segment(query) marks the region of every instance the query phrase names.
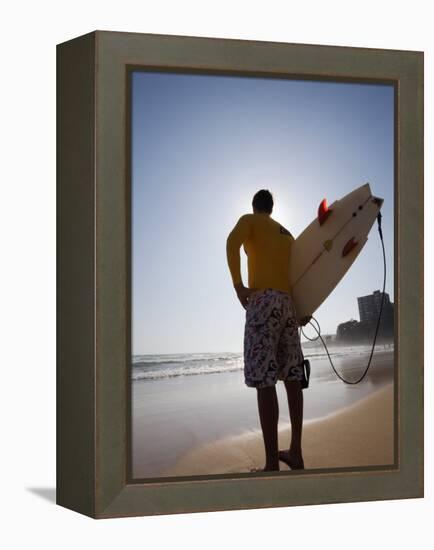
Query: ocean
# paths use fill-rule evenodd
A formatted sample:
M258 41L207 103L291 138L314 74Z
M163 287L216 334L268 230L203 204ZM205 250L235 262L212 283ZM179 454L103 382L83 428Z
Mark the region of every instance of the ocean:
M133 381L144 380L150 381L183 376L206 375L239 371L243 370L243 354L239 352L222 352L218 353L195 353L173 354L133 355L131 376ZM303 348L304 356L320 368L312 369L312 379L327 381L336 376L331 369L329 362L317 361L328 358L324 348ZM339 346L329 347L329 352L332 360L350 356L354 357L369 354L371 346L358 345L360 346ZM384 345L376 346L376 352L383 350ZM393 352L393 346L386 349Z

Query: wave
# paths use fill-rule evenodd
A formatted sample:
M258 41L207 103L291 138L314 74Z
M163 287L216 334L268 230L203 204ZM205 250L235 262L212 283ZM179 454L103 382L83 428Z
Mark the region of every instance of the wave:
M149 367L162 365L189 364L194 364L206 362L216 362L232 360L240 357L241 353L213 354L207 354L204 353L200 354L158 355L139 355L133 357L133 366L136 367L140 366Z
M183 376L214 374L241 371L244 365L242 353L229 353L212 353L149 355L137 355L133 357L132 362L131 376L133 380L158 380ZM320 360L312 371L312 378L328 378L326 372L330 367L329 363L321 363L327 356L325 350L321 349L303 350L305 358L311 361ZM338 347L329 349L330 357L335 358L369 354L371 346L355 346L353 347Z
M169 369L164 372L157 372L153 371L147 372L146 371L136 372L133 369L132 378L134 380L153 380L177 377L182 376L187 376L205 374L212 374L237 371L243 369L243 365L221 366L217 366L213 367L208 365L204 365L200 367L186 367L182 369Z

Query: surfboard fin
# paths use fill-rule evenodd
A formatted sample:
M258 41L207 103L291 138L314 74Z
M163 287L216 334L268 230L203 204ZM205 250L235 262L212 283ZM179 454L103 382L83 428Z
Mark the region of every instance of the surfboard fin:
M327 200L323 199L320 204L318 210L318 219L320 226L323 225L323 224L332 212L332 208L331 210L327 205Z
M350 253L358 244L358 240L357 242L354 237L350 237L352 238L348 240L343 249L342 253L342 257L344 257Z

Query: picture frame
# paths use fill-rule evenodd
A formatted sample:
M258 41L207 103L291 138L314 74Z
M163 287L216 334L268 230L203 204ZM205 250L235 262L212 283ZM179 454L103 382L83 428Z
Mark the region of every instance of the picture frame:
M423 52L311 45L97 30L57 45L57 457L57 504L96 519L119 517L423 497L424 464L423 427ZM131 290L130 165L129 75L136 66L175 72L244 75L355 82L390 82L395 86L395 339L396 349L395 406L395 465L387 467L291 472L190 477L133 482L131 478L130 427Z

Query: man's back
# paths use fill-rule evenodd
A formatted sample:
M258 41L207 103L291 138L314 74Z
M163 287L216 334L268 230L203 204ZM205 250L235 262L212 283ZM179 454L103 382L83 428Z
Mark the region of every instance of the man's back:
M260 289L271 288L291 293L289 274L291 244L295 240L288 231L266 213L254 213L242 216L228 237L227 248L228 262L234 284L241 283L239 251L241 245L243 245L248 257L248 283L250 288Z

